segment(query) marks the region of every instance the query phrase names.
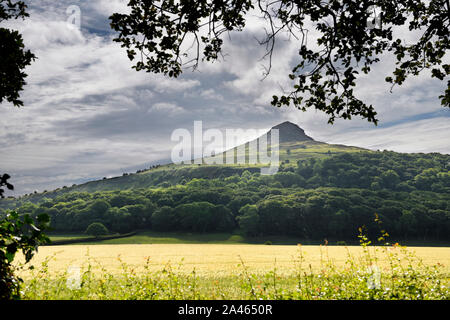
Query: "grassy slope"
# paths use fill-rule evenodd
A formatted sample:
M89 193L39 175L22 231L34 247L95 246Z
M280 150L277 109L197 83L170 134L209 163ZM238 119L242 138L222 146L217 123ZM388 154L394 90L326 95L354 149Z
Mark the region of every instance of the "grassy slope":
M274 245L295 245L300 243L304 245L318 245L323 244L323 241L302 239L294 237L282 236L246 237L238 233L213 233L209 234L191 233L164 232L146 231L142 231L134 235L129 237L91 242L85 242L81 244L85 245L92 244L92 245L107 244L115 245L116 244L203 244L264 244L269 241ZM401 241L401 245L416 246L420 246L449 247L449 242L423 241L412 241ZM78 239L83 239L87 235L79 234L55 234L50 236L51 240L55 241L59 240ZM359 245L358 240L351 243L347 241L347 245ZM332 246L336 245L336 241L330 240L328 244Z
M283 245L297 244L301 242L303 244L322 244L317 241L306 241L291 237L270 236L264 237L249 238L237 233L213 233L209 234L191 233L164 232L146 231L142 231L137 234L129 237L91 242L84 242L83 245L94 244L151 244L199 244L203 243L216 244L263 244L270 240L272 244ZM88 236L81 234L54 234L49 236L52 241L78 239L83 239Z
M74 239L84 239L89 237L88 235L84 234L50 234L48 235L51 241L71 240Z
M64 193L71 192L91 192L111 190L121 190L137 188L144 188L153 187L162 182L167 180L160 179L163 175L170 183L175 184L180 182L186 174L196 178L212 178L217 177L221 174L230 175L241 172L247 169L254 171L258 171L262 165L236 164L209 165L185 164L181 165L171 164L167 164L162 166L141 172L128 175L93 181L82 184L47 192L21 197L21 201L30 201L36 203L46 197L53 198ZM313 141L305 141L301 142L290 142L282 143L279 148L279 154L280 162L290 161L285 165L296 165L297 161L312 158L319 158L328 157L334 154L352 152L370 151L357 147L340 145L336 145ZM3 199L0 207L8 207L13 206L14 200L7 199Z

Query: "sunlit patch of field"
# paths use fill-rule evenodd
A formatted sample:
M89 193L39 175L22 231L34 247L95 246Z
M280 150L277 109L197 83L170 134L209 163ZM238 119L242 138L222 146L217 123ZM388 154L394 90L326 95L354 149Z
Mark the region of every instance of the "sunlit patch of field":
M363 253L363 248L359 246L321 246L271 245L194 244L123 244L121 245L86 245L52 246L40 247L38 253L30 263L39 268L43 262L48 261L48 270L50 275L66 272L69 267L78 267L82 268L88 264L94 267L93 272L107 272L113 274L121 274L122 262L126 264L137 272L143 271L148 259L151 271L159 271L169 264L173 269L183 273L189 273L195 270L199 276L226 276L235 274L245 266L251 273L264 273L269 272L275 268L279 274L293 274L300 268L307 271L316 271L326 266L328 262L332 262L336 267L345 269L347 260L357 261L370 256L375 264L388 271L390 262L387 253L403 250L420 258L425 265L444 264L444 270L448 274L450 270L450 247L410 247L406 249L398 247L368 247L369 255ZM28 272L21 274L27 279Z
M48 235L52 242L53 241L69 240L76 239L82 239L91 237L85 234L59 234L57 235Z

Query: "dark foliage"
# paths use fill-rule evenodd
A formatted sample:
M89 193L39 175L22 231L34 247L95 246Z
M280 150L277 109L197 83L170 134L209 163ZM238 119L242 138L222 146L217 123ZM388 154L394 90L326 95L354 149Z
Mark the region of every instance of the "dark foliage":
M0 222L0 300L11 299L20 299L20 287L22 282L21 278L14 274L16 269L12 264L17 252L21 250L25 258L25 264L31 260L39 245L44 243L48 243L50 239L42 232L48 227L49 217L45 214L41 214L34 218L27 214L20 217L17 212L13 211L7 214Z
M9 183L8 184L8 179L10 179L10 176L7 174L2 174L4 175L0 175L0 198L4 198L4 194L5 190L2 187L6 186L7 189L12 190L14 189L13 185Z
M85 232L86 234L94 236L94 237L98 237L102 235L106 235L109 233L107 228L101 223L97 222L94 222L88 226Z
M4 28L0 28L0 104L5 100L11 103L15 106L21 106L24 104L20 99L19 93L23 90L23 86L26 84L25 79L27 75L23 70L35 60L35 55L28 50L25 50L22 35L17 31ZM22 1L0 0L0 22L10 19L24 18L28 16L25 3Z
M259 41L266 49L267 66L265 75L269 74L272 66L272 56L277 43L288 37L298 44L298 60L289 75L293 86L285 95L273 97L272 104L279 107L293 104L300 109L315 108L328 114L330 124L338 117L350 120L352 116L359 116L377 124L376 112L372 105L368 105L357 97L354 91L358 74L369 74L373 64L379 63L381 54L390 53L396 58L396 66L391 76L386 76L386 82L401 86L409 76L416 76L425 70L430 70L431 77L443 80L450 72L450 65L442 63L449 46L450 6L448 0L413 1L407 0L365 0L323 1L313 0L295 1L235 0L213 1L209 0L157 1L129 0L130 14L114 14L110 17L112 29L118 32L116 40L126 49L129 59L136 62L133 68L147 72L162 73L171 77L179 77L184 67L196 69L200 60L214 61L219 59L222 53L223 38L245 29L248 16L257 12L266 22L266 36ZM405 43L404 39L397 38L394 30L405 25L411 34L419 35L418 40L412 43ZM440 97L443 106L450 107L450 80L447 89ZM308 33L312 27L318 34L317 43L308 42ZM380 14L374 13L374 8L378 8Z

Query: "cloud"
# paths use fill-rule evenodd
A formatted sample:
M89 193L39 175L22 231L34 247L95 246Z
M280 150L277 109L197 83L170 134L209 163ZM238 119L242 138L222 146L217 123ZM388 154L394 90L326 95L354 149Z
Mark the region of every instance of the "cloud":
M390 87L384 81L384 77L392 70L394 61L386 56L368 76L359 77L357 95L373 104L380 116L380 125L376 127L364 120L355 119L351 121L337 120L333 126L327 124L328 116L315 110L301 111L294 108L275 108L270 105L271 97L292 85L287 75L292 67L298 62L298 42L280 38L273 56L271 74L262 80L268 60L261 60L266 52L258 43L264 36L261 19L255 14L248 19L246 31L232 33L224 39L224 56L216 63L201 63L195 72L187 71L175 80L160 75L134 71L123 48L112 40L115 35L109 26L108 17L114 12L128 11L125 0L73 1L42 1L30 3L30 17L5 24L22 32L26 46L39 57L26 71L29 76L22 97L26 105L19 109L6 104L0 106L2 114L0 118L0 146L2 150L1 172L10 173L18 194L38 190L50 189L146 167L151 162L169 158L172 144L169 137L175 128L185 128L192 131L194 121L202 119L204 129L251 128L258 129L269 128L285 120L297 123L311 136L318 140L377 149L390 149L402 152L450 152L447 138L449 113L441 108L437 97L443 90L445 84L431 79L425 74L409 80L389 93ZM66 9L71 5L78 5L81 10L81 30L68 25ZM311 30L308 42L313 44L315 35Z
M201 91L200 96L203 98L210 100L223 101L224 99L222 95L217 93L214 89L209 89Z
M164 113L171 116L179 115L185 112L185 110L181 107L175 104L171 103L170 103L160 102L162 103L157 103L152 106L148 111L150 113L155 112L160 113Z
M450 131L450 126L449 117L438 117L438 118L419 120L406 123L400 124L386 128L375 128L367 130L357 130L350 132L345 132L328 137L327 141L331 143L338 143L354 145L374 150L390 150L399 152L414 153L440 152L441 153L450 154L450 145L448 142L448 134Z

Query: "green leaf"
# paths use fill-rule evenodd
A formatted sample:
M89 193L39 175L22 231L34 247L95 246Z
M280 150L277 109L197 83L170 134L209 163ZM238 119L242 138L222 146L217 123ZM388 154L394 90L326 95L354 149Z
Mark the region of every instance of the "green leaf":
M15 253L11 252L6 252L6 254L5 255L8 261L8 263L12 263L14 259L15 255Z

